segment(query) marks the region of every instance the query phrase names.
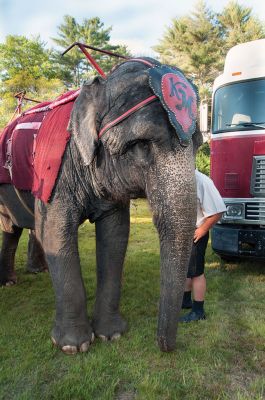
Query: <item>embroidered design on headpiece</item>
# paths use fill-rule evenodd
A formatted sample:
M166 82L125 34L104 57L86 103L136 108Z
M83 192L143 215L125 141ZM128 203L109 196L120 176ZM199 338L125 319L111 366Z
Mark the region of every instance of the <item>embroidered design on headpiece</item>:
M187 146L190 142L192 136L196 129L197 109L197 105L199 100L199 96L196 88L184 75L179 69L163 65L161 66L156 66L148 70L149 74L149 84L153 91L159 98L163 106L168 113L170 122L175 129L179 138L180 142L183 146Z

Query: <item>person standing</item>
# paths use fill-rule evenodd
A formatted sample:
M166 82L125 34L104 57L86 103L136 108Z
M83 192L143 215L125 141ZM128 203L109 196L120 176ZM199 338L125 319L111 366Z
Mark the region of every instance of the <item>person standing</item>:
M206 280L204 272L205 262L205 254L209 237L209 231L214 224L218 222L226 208L225 204L220 194L211 179L207 176L203 174L196 169L195 173L197 193L197 219L193 245L189 264L187 277L183 299L182 308L191 308L190 312L179 319L180 322L191 322L205 319L204 302L206 291Z

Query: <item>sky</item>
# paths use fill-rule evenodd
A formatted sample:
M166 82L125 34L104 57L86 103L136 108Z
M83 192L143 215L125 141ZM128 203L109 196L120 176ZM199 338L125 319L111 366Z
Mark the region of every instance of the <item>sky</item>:
M0 43L4 43L6 35L24 35L29 38L38 35L47 43L47 47L55 46L50 37L57 37L57 28L63 21L63 16L67 14L72 16L81 24L84 18L88 19L97 16L104 24L104 28L112 27L110 43L115 44L125 44L134 56L154 56L153 46L157 45L167 29L172 23L172 19L187 15L193 10L196 0L77 0L0 0ZM240 5L252 8L254 14L265 23L265 0L238 0ZM206 0L207 5L214 11L220 12L230 0Z

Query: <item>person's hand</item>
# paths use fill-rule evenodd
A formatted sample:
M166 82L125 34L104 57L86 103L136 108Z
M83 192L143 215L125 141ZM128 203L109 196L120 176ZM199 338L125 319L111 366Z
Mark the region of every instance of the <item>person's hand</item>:
M216 214L215 214L206 218L204 222L197 228L196 229L194 235L194 243L197 243L199 239L200 239L207 234L207 233L216 222L221 218L222 214L223 213L218 213Z
M194 236L194 243L197 243L199 239L201 239L207 232L207 230L202 227L198 227L195 231Z

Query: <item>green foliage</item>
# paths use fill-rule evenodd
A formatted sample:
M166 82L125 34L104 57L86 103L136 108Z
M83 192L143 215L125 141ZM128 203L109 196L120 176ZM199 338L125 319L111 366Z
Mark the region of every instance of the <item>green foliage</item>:
M224 265L208 246L206 257L207 291L205 306L208 320L192 324L179 325L176 351L169 353L160 353L156 343L156 334L160 276L159 265L159 242L146 201L136 201L131 210L131 232L123 277L121 310L129 325L129 330L119 341L105 342L96 339L88 353L71 356L64 355L52 346L49 336L54 314L54 296L49 274L29 275L24 270L27 251L27 236L24 232L16 259L18 276L18 285L0 290L0 398L16 400L71 400L105 400L124 399L147 400L229 400L233 399L256 400L264 399L264 338L265 334L264 297L265 270L264 263L250 262ZM95 235L94 226L86 222L79 228L79 244L81 263L88 301L88 312L91 317L95 295L96 279Z
M205 142L199 149L196 155L196 168L201 172L208 176L210 175L210 147L208 142Z
M193 12L189 15L172 19L172 25L168 27L163 37L155 48L153 49L159 53L162 62L171 64L177 66L190 76L199 87L201 98L209 97L213 80L223 68L224 59L227 52L233 45L244 42L265 37L265 31L264 24L252 15L252 8L240 6L236 1L231 1L220 14L215 13L207 6L205 1L199 0L196 4Z
M26 93L27 97L40 101L51 100L55 98L65 91L65 87L62 82L58 79L49 79L42 77L34 81L30 78L26 81L20 80L21 76L20 74L18 83L16 80L6 81L4 85L0 83L0 130L8 123L10 119L14 114L17 104L17 99L13 96L18 92L23 91L25 87L27 88ZM22 105L22 111L31 107L36 103L24 101Z
M220 23L223 33L225 41L223 49L224 54L232 47L237 44L246 42L254 39L265 38L265 28L264 24L256 17L252 15L252 11L251 7L245 7L232 0L228 4L224 9L222 13L218 14L218 19Z
M211 82L213 77L220 68L220 55L221 33L214 14L210 10L203 1L199 1L196 6L195 10L190 16L182 17L178 19L173 19L172 27L168 28L159 45L154 48L160 55L162 61L180 67L186 73L192 77L197 85L201 88Z
M21 76L21 81L24 77L35 79L42 77L49 79L55 78L55 72L49 58L51 53L45 49L45 44L41 41L40 36L32 39L28 39L24 36L11 35L7 36L4 44L0 44L0 77L1 81L16 79L19 80L16 76Z
M82 52L78 48L74 48L62 58L61 53L74 42L80 42L125 55L130 55L125 46L112 45L110 42L110 36L111 28L104 28L103 22L97 17L86 19L80 24L73 17L66 15L58 28L58 37L52 38L58 47L62 50L46 49L45 43L41 41L40 37L29 39L23 36L7 36L5 42L0 45L0 129L9 121L14 112L16 105L16 100L14 94L21 91L26 91L26 96L40 101L53 99L66 90L72 88L79 87L83 81L96 74L96 73ZM104 55L100 53L88 50L89 52L96 60L104 72L108 72L119 59ZM29 104L24 105L28 108Z
M16 107L17 100L14 98L14 94L25 90L27 97L36 99L40 101L44 100L48 100L56 97L66 89L63 84L56 76L56 72L50 58L51 52L45 49L45 44L38 38L28 39L23 36L7 36L5 43L0 44L0 111L0 127L5 125L13 114ZM26 104L28 109L29 104Z
M58 38L53 38L53 40L63 51L74 42L79 42L103 49L116 52L125 55L130 55L129 54L125 46L115 46L110 44L110 36L111 28L104 28L104 23L97 17L83 20L82 24L80 24L72 17L68 15L64 17L64 21L58 28ZM56 51L54 54L54 60L57 65L60 76L67 86L80 86L82 82L90 76L95 75L95 71L87 60L82 52L77 48L73 48L65 55L61 58L61 51ZM96 60L104 72L108 72L117 61L117 58L112 58L101 53L89 50L89 54Z

